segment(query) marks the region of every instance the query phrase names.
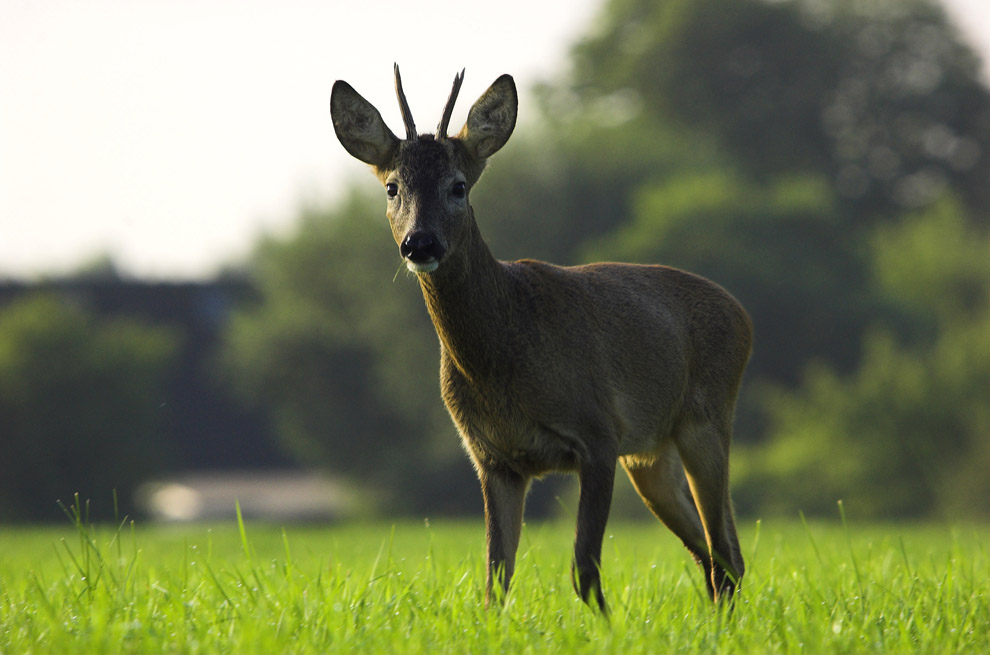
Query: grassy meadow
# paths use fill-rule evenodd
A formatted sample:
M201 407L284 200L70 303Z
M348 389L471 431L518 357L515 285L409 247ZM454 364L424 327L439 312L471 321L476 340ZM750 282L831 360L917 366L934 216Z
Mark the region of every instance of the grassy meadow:
M604 584L613 615L608 623L580 604L570 588L569 563L573 526L568 522L529 523L524 530L514 586L504 610L483 610L483 529L481 521L347 523L328 526L282 526L237 522L215 525L90 525L81 519L64 527L0 528L0 653L501 653L990 653L990 557L987 525L865 524L740 521L741 538L748 565L746 582L732 612L716 610L705 599L701 576L677 540L655 522L615 522L609 525L603 554Z

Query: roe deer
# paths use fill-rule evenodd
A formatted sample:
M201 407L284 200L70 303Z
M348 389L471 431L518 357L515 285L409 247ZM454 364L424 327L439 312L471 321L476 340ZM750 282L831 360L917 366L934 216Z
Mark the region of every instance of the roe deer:
M744 571L728 488L729 454L735 399L751 351L752 324L744 308L723 288L699 276L669 267L608 263L563 267L532 260L505 262L494 259L476 224L469 197L489 158L505 144L516 125L517 92L511 75L500 76L471 107L464 129L451 138L446 131L464 73L457 75L435 135L417 133L395 66L395 85L406 134L401 140L390 131L376 109L343 80L334 83L331 100L332 122L339 141L351 155L371 166L387 192L387 217L404 263L417 277L440 342L441 395L476 469L484 499L487 543L486 604L504 599L513 573L527 491L532 479L550 471L577 471L580 484L576 537L571 572L574 588L583 601L608 614L600 582L600 553L611 501L617 459L649 509L681 539L704 571L711 599L730 598Z

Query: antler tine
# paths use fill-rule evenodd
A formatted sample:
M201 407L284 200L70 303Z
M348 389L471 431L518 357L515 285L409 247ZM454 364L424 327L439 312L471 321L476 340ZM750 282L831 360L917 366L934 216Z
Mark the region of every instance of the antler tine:
M406 136L408 140L414 140L418 137L410 109L403 90L401 80L398 64L394 63L395 87L406 132Z
M459 90L463 81L464 75L466 69L462 69L460 73L455 75L452 90L445 106L442 117L437 129L436 137L438 140L447 138L447 130Z

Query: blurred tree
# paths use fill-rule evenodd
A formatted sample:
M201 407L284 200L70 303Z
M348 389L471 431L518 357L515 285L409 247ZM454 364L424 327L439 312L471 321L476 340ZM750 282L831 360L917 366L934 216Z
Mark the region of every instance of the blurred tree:
M77 491L85 498L109 499L115 488L122 503L128 503L135 485L167 466L168 456L157 431L166 373L178 341L169 330L124 319L99 319L51 294L33 294L13 302L0 313L0 426L5 454L0 459L0 519L59 519L56 499L68 503ZM112 514L111 503L101 503L103 516Z
M77 282L84 282L94 283L103 282L108 283L121 282L123 277L117 263L110 253L104 252L98 254L83 262L72 274L71 279Z
M950 187L986 222L990 199L990 96L980 80L978 59L962 42L940 6L926 0L792 0L783 2L700 0L615 0L609 4L599 29L575 48L571 83L563 95L591 108L620 100L626 105L652 111L659 120L673 120L700 133L715 135L748 175L762 180L786 171L824 174L848 206L847 219L854 222L895 215L903 209L922 206Z
M968 223L959 204L946 199L929 210L909 217L900 225L879 227L872 242L875 282L900 309L901 323L874 325L864 342L861 367L845 377L822 362L810 364L799 390L771 386L764 389L765 408L771 418L771 440L764 446L744 451L738 471L741 481L738 503L770 512L799 506L810 512L834 514L835 502L840 497L861 516L915 516L936 513L945 516L985 517L990 508L990 477L986 476L990 453L990 355L988 285L990 270L987 232ZM786 488L786 497L775 492Z

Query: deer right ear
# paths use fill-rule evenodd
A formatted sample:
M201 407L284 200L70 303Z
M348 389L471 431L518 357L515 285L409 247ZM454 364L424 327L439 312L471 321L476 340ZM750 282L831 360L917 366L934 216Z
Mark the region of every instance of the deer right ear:
M336 136L345 149L356 158L379 169L387 166L391 160L400 140L387 127L377 109L360 95L346 82L339 80L334 83L331 98L331 115Z
M506 74L499 77L474 104L469 112L467 121L458 136L473 156L479 159L485 159L503 147L512 133L516 122L518 103L516 88L512 77Z

